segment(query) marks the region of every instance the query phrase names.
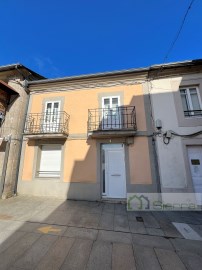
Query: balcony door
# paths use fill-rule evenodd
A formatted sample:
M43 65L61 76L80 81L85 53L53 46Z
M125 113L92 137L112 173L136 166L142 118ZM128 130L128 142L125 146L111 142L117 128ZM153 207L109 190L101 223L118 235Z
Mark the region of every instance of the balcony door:
M121 127L121 120L120 97L118 96L113 96L109 97L103 97L102 100L102 128L105 129L120 129Z
M53 101L49 102L46 102L45 107L44 119L43 124L43 130L46 132L57 132L59 131L60 121L60 102L58 101Z

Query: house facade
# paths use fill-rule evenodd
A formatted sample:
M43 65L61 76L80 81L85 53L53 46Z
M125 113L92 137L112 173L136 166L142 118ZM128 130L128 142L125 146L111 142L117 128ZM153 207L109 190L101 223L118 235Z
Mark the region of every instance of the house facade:
M153 66L149 72L149 83L147 84L151 99L153 119L153 125L159 134L155 136L156 140L156 147L158 159L161 192L194 193L202 193L202 60L188 61L178 63L173 63L162 66ZM198 204L201 205L202 198L201 195L196 195Z
M18 186L18 193L42 196L54 196L60 198L95 200L106 199L125 199L127 192L157 192L159 184L154 151L154 142L152 136L153 131L150 116L150 106L147 86L143 85L148 75L148 69L138 69L134 70L90 75L37 81L29 83L30 98L24 132Z
M43 77L22 65L20 64L12 64L14 65L0 66L0 198L6 198L12 196L16 191L17 186L18 172L20 157L22 141L22 137L29 95L26 86L28 81L33 80L37 80L45 77Z

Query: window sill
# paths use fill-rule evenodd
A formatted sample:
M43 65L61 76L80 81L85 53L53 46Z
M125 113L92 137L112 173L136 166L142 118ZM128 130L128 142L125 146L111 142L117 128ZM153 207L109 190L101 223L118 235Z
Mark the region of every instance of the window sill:
M32 180L37 181L48 181L57 182L61 182L61 178L59 177L36 177Z

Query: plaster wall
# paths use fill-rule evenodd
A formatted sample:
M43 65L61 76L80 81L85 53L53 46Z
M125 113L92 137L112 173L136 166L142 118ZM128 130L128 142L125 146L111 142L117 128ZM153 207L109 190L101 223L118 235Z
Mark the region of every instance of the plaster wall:
M177 77L161 79L152 81L150 85L150 90L153 112L154 122L159 118L162 122L162 133L171 130L179 134L189 134L200 131L202 126L202 117L197 118L193 117L186 118L184 115L179 88L185 86L198 86L200 95L202 98L202 78L201 74L191 74ZM157 150L161 183L162 191L193 191L193 187L187 157L187 152L186 145L193 145L202 143L201 136L190 138L189 141L181 137L173 136L172 137L168 145L164 144L163 141L162 136L157 136L156 140L157 142Z

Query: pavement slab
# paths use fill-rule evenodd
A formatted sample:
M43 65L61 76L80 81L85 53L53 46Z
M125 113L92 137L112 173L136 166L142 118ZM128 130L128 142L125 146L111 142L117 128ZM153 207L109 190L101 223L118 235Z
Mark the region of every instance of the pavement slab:
M164 212L153 212L153 214L158 221L159 224L161 229L166 237L181 238L183 237L180 233L174 226L172 223L172 221L168 218Z
M96 240L98 232L98 230L85 228L68 227L64 234L64 235L68 237L79 238L92 240Z
M192 240L183 239L179 239L175 238L177 239L170 239L171 242L176 251L187 251L191 253L198 254L201 256L202 256L202 241Z
M126 205L124 204L115 204L115 215L126 215L127 217L127 212Z
M173 247L168 239L163 238L165 237L153 236L147 235L133 234L132 237L133 244L136 245L153 248L160 248L164 249L173 250Z
M98 227L99 229L108 230L113 230L114 228L114 215L110 213L106 212L103 212L103 213L100 218L100 221Z
M130 232L128 219L127 216L128 215L115 215L114 218L114 231L117 231Z
M181 260L187 268L189 270L198 270L202 268L202 257L196 254L191 253L182 251L181 251L177 252L177 253Z
M161 268L155 252L153 248L151 248L140 246L134 245L133 247L134 251L134 255L137 267L138 270L162 270Z
M108 242L99 241L95 241L93 245L89 260L87 265L86 270L111 270L112 268L112 244Z
M115 208L115 204L109 203L104 203L103 212L104 213L109 213L114 214Z
M185 266L181 260L180 259L178 255L173 251L162 249L155 249L155 251L157 255L159 262L163 270L187 270Z
M36 266L35 270L46 270L50 269L59 270L63 263L68 253L75 241L73 238L61 237L60 236L57 240L44 256L39 262L37 268Z
M160 226L158 222L154 216L153 217L152 213L146 212L142 214L143 220L145 227L150 228L160 228Z
M98 234L98 241L112 242L113 243L117 242L121 243L130 244L132 243L132 237L130 233L119 232L109 231L100 230Z
M40 237L40 235L38 234L30 233L26 233L20 240L16 242L7 249L0 253L0 270L5 270L12 266L16 261L18 259L28 250L28 248L32 246Z
M135 262L132 245L122 244L118 243L114 243L113 245L112 258L112 270L121 270L125 269L130 270L136 270Z
M43 235L29 248L27 250L24 255L15 262L14 266L25 269L32 269L36 267L38 263L43 257L49 249L54 243L58 238L58 236L50 235Z
M157 236L165 236L165 235L162 229L150 228L146 228L146 230L147 234Z
M0 253L1 253L8 248L25 236L26 233L24 232L19 232L19 231L14 233L10 231L2 231L0 234Z
M92 247L93 243L93 241L85 239L76 239L70 251L67 256L61 269L62 270L85 270L87 262L88 262Z
M131 221L129 221L130 231L133 233L143 234L147 234L146 229L143 222Z

